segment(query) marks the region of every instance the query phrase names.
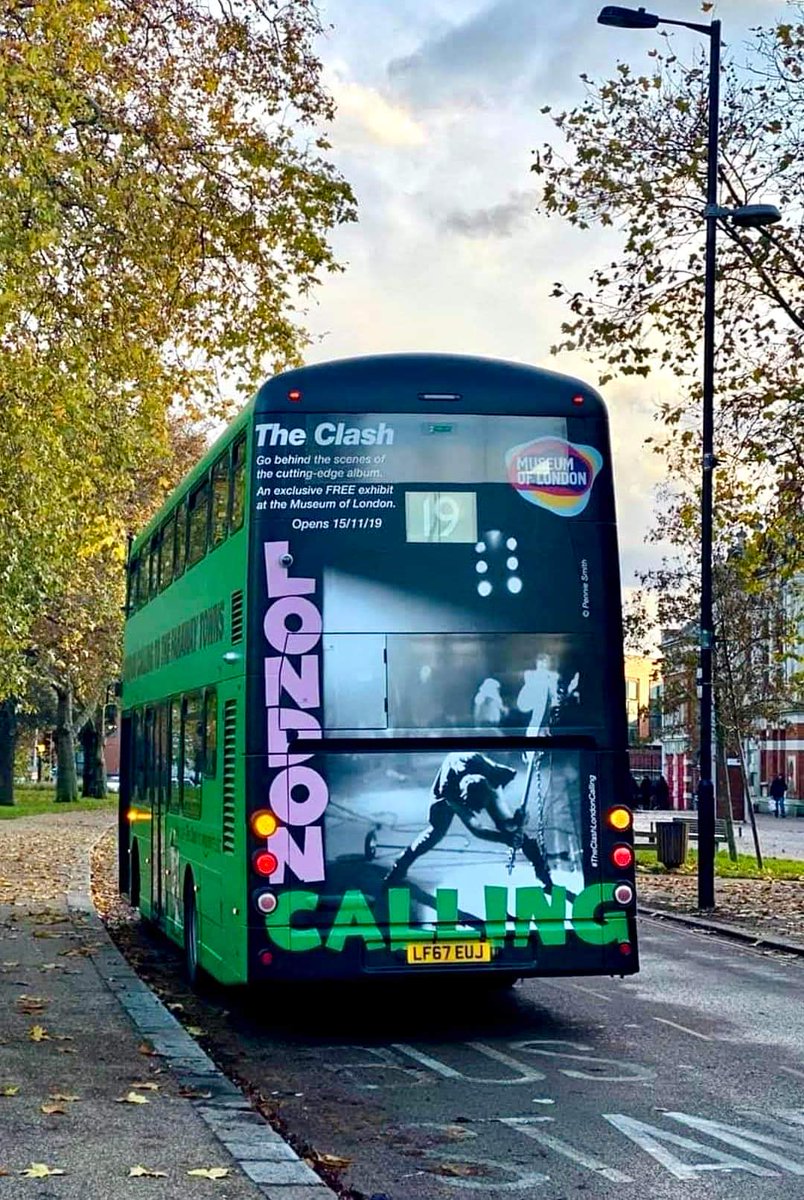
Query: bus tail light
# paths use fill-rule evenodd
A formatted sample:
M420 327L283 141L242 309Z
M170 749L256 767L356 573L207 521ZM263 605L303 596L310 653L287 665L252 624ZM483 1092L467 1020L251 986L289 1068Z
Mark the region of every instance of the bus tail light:
M276 896L271 891L262 891L255 894L255 905L258 911L265 915L269 915L274 912L277 907L278 902Z
M633 849L629 846L624 844L615 846L611 854L611 860L618 869L624 869L632 866L634 859Z
M260 952L259 957L261 965L266 966L270 966L273 962L273 955L271 951L266 949Z
M253 862L254 870L260 875L268 877L274 873L278 867L278 859L272 852L265 850L256 853L253 858Z
M626 942L620 944L619 948L621 955L626 956L630 956L632 952L632 945Z
M630 905L634 898L634 891L630 884L626 883L621 883L615 886L614 893L614 898L618 904L625 906Z
M254 813L251 818L251 828L253 833L260 838L267 838L273 835L277 830L279 823L274 813L269 810L265 809Z
M623 832L631 828L633 820L632 811L624 806L619 805L607 811L605 819L608 825L619 832Z
M287 396L288 400L292 402L300 402L302 399L302 394L300 390L296 389L288 390Z

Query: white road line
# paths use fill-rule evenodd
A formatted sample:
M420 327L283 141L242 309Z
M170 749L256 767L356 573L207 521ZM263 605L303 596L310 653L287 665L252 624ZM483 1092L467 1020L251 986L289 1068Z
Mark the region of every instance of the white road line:
M392 1044L392 1049L407 1055L445 1078L454 1079L464 1079L464 1075L459 1071L452 1068L438 1060L406 1044Z
M785 1066L780 1066L780 1070L784 1072L794 1076L798 1078L804 1079L804 1071L798 1069Z
M670 1020L653 1016L653 1020L672 1027L678 1030L689 1034L702 1040L710 1041L714 1040L709 1036Z
M597 1159L583 1153L563 1140L540 1129L533 1128L532 1122L542 1119L528 1117L522 1118L512 1117L510 1118L500 1118L501 1123L518 1130L544 1146L555 1151L576 1164L594 1172L614 1183L634 1183L633 1178Z
M563 993L569 988L583 992L603 1001L610 1003L612 998L596 991L574 983L568 980L562 980L560 983L554 980L542 978L539 982Z

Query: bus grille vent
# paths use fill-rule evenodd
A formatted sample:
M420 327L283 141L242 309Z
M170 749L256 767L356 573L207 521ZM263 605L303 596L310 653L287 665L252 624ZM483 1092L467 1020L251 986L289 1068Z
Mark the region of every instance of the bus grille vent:
M231 600L231 640L234 645L243 641L243 593L241 589L232 593Z
M229 699L224 704L223 754L223 769L222 790L223 794L222 813L222 849L224 853L233 853L235 848L235 794L236 734L236 699Z

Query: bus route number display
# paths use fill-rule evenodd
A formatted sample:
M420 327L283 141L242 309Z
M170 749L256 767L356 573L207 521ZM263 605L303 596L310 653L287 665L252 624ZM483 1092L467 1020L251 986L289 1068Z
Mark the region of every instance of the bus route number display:
M477 502L475 492L417 491L405 493L406 541L424 543L474 543L478 541L477 526Z

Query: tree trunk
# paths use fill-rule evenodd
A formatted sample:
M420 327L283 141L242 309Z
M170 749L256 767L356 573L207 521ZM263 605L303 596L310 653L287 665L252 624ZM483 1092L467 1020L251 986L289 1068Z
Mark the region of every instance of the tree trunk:
M738 856L734 828L732 792L729 772L728 753L724 741L720 739L720 750L722 767L726 792L726 810L725 822L730 860L736 863Z
M749 780L742 738L738 737L737 742L744 791L746 799L745 801L751 825L755 851L755 856L758 868L763 870L763 862L753 804L749 788Z
M63 685L53 685L57 698L57 719L55 732L57 760L56 802L70 802L78 800L78 787L75 760L75 745L72 707L73 697L71 684L67 683Z
M105 798L107 793L105 759L105 726L103 705L99 705L85 723L80 734L84 757L82 790L84 798Z
M0 805L9 806L14 805L14 767L17 732L16 709L16 701L12 696L0 702Z

